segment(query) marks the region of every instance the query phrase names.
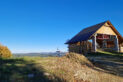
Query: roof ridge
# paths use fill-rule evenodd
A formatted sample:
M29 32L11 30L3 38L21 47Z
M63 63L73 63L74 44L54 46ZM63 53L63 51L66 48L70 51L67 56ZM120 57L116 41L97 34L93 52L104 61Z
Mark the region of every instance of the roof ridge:
M110 21L108 20L103 22L102 22L91 25L83 29L83 30L87 28L91 28L90 27L98 25L102 23L107 23L105 22Z

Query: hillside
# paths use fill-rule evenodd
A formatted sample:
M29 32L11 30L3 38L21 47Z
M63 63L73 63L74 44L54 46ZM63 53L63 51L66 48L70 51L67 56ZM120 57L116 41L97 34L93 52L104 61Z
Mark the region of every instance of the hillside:
M13 56L16 57L20 57L29 56L33 57L34 56L47 57L53 57L58 56L56 52L43 52L39 53L13 53ZM61 57L62 56L66 54L66 52L60 52Z
M106 74L104 70L93 65L85 56L73 53L69 53L71 54L66 54L66 56L60 57L23 57L7 59L0 59L0 82L122 82L123 80L123 78L119 76L107 73Z

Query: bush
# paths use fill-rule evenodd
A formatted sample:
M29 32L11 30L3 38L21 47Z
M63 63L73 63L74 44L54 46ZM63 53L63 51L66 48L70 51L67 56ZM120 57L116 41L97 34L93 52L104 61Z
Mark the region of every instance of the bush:
M11 51L5 46L1 45L0 46L0 57L6 58L10 58L12 55Z

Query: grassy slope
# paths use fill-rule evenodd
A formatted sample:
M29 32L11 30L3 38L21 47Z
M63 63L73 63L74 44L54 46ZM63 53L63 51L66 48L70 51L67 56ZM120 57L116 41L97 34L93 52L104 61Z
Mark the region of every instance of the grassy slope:
M113 52L104 51L100 50L97 50L97 53L91 53L88 55L93 56L112 56L119 57L123 57L123 53Z
M87 81L94 82L122 82L123 80L122 78L114 75L108 74L100 71L94 70L99 68L95 68L84 56L79 56L81 55L71 53L66 56L60 58L56 57L28 57L18 58L4 59L0 59L0 82L10 81L11 82L46 82L50 82L48 81L55 82L77 82L78 79L78 82L83 82ZM34 77L28 77L28 74L34 74Z

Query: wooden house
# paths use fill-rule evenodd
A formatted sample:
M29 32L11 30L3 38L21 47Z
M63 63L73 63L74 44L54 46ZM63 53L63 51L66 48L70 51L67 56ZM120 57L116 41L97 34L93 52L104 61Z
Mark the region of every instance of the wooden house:
M92 52L96 52L97 50L98 49L107 50L119 52L123 52L123 37L121 35L111 23L110 21L107 21L100 23L89 27L84 29L81 31L71 39L65 43L68 44L69 52L83 53Z

